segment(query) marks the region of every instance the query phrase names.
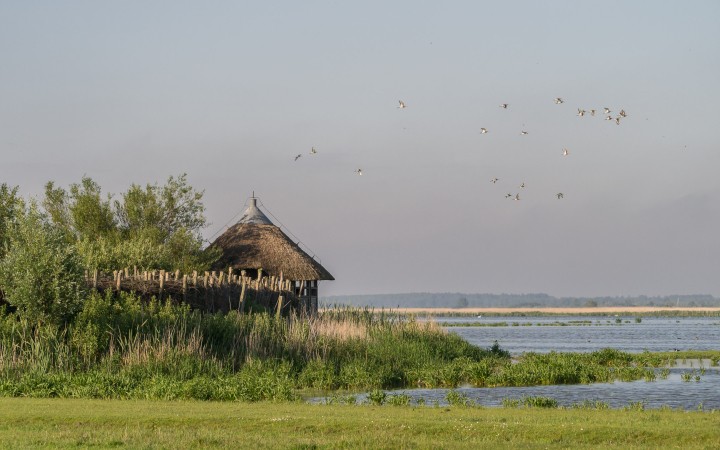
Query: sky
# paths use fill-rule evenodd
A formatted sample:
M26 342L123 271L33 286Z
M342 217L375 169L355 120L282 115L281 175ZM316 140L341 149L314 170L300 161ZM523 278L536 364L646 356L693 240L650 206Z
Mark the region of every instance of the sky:
M108 193L122 193L133 183L164 183L169 176L187 173L189 183L204 193L209 241L235 221L252 193L337 279L321 283L321 295L421 292L544 293L557 296L720 295L720 140L717 134L720 117L720 1L446 1L302 1L245 2L239 1L0 1L0 182L19 187L24 196L41 196L46 181L66 186L90 175ZM620 124L604 120L603 107L615 118L624 109Z

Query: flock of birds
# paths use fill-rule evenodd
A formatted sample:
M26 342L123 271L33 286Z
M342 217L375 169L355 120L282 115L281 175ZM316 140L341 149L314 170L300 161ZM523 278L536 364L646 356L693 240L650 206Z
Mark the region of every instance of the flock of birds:
M624 109L621 109L616 117L611 116L612 112L610 108L604 107L603 112L606 121L610 121L614 120L617 125L620 125L621 120L628 116ZM586 110L578 107L577 117L585 117L588 112L590 116L595 116L598 110L594 109ZM506 199L511 199L517 201L521 200L519 192L514 194L508 192L505 196ZM557 106L565 103L564 99L560 97L555 97L554 102ZM571 152L566 148L562 148L562 156L567 157ZM555 195L558 200L564 199L564 192L557 192ZM503 109L508 109L509 105L508 103L502 103L498 106ZM481 134L486 134L490 131L484 127L479 129ZM490 180L494 185L499 181L499 177L495 177ZM519 135L528 135L529 131L522 130ZM526 185L523 181L519 186L521 190L524 189Z
M610 121L614 120L617 125L620 125L621 120L628 116L624 109L621 109L616 117L611 116L612 112L608 107L603 108L603 112L606 121ZM577 116L582 117L589 113L590 116L595 116L598 110L594 109L587 110L580 108L578 108ZM510 193L505 194L505 198L517 201L521 200L519 192L514 194ZM553 102L558 105L565 103L564 99L560 97L556 97ZM562 147L562 156L567 157L570 153L569 149ZM557 192L555 195L558 200L563 199L565 195L563 192ZM486 134L490 131L483 126L480 130L480 134ZM502 103L498 106L503 109L508 109L509 105L508 103ZM494 185L500 180L498 177L494 177L490 180ZM529 132L525 130L521 130L520 135L524 136L529 134ZM525 182L522 182L519 187L522 189L526 188Z
M606 121L615 121L616 125L620 125L622 119L626 118L627 114L625 110L621 108L616 117L612 117L612 111L608 108L604 106L603 113ZM586 110L578 107L577 117L584 117L588 114L594 117L599 110L594 109ZM516 201L520 201L520 194L507 193L505 196L506 199L512 199ZM565 103L564 99L560 97L556 97L553 102L558 105ZM402 110L407 107L404 101L399 100L397 108ZM571 152L566 148L562 148L562 156L567 157ZM558 200L565 198L563 192L559 192L555 194ZM490 131L484 127L480 127L480 134L486 134ZM319 152L313 146L308 154L315 155ZM358 168L353 172L359 176L363 176L362 169ZM498 106L503 109L508 109L509 103L502 103ZM494 185L500 180L498 177L494 177L490 180ZM525 130L521 130L520 135L524 136L530 133ZM304 155L298 154L294 158L295 162ZM526 187L525 183L523 181L519 186L521 190Z

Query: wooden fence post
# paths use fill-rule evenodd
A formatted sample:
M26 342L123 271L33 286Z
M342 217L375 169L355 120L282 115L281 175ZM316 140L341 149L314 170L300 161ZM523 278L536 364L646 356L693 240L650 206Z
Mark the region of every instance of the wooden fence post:
M187 303L187 282L188 276L185 274L184 273L182 280L182 290L183 302Z
M241 312L245 311L244 310L244 302L245 298L246 284L243 276L243 280L241 286L238 309Z

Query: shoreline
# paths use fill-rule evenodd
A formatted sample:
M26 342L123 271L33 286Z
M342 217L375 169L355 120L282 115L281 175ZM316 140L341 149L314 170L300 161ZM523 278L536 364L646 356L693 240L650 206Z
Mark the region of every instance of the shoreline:
M482 308L478 307L462 308L386 308L391 311L409 314L446 314L450 313L471 314L480 314L484 313L493 314L531 313L550 314L584 314L639 313L674 312L692 312L696 313L709 312L720 312L720 307L672 307L638 306L608 306L604 307L488 307Z

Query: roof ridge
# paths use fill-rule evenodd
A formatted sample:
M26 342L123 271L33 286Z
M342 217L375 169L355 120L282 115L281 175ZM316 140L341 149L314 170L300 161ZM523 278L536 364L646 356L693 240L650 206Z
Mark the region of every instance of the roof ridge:
M270 219L257 207L257 197L250 197L250 204L245 210L241 218L237 223L250 224L265 224L274 225Z

